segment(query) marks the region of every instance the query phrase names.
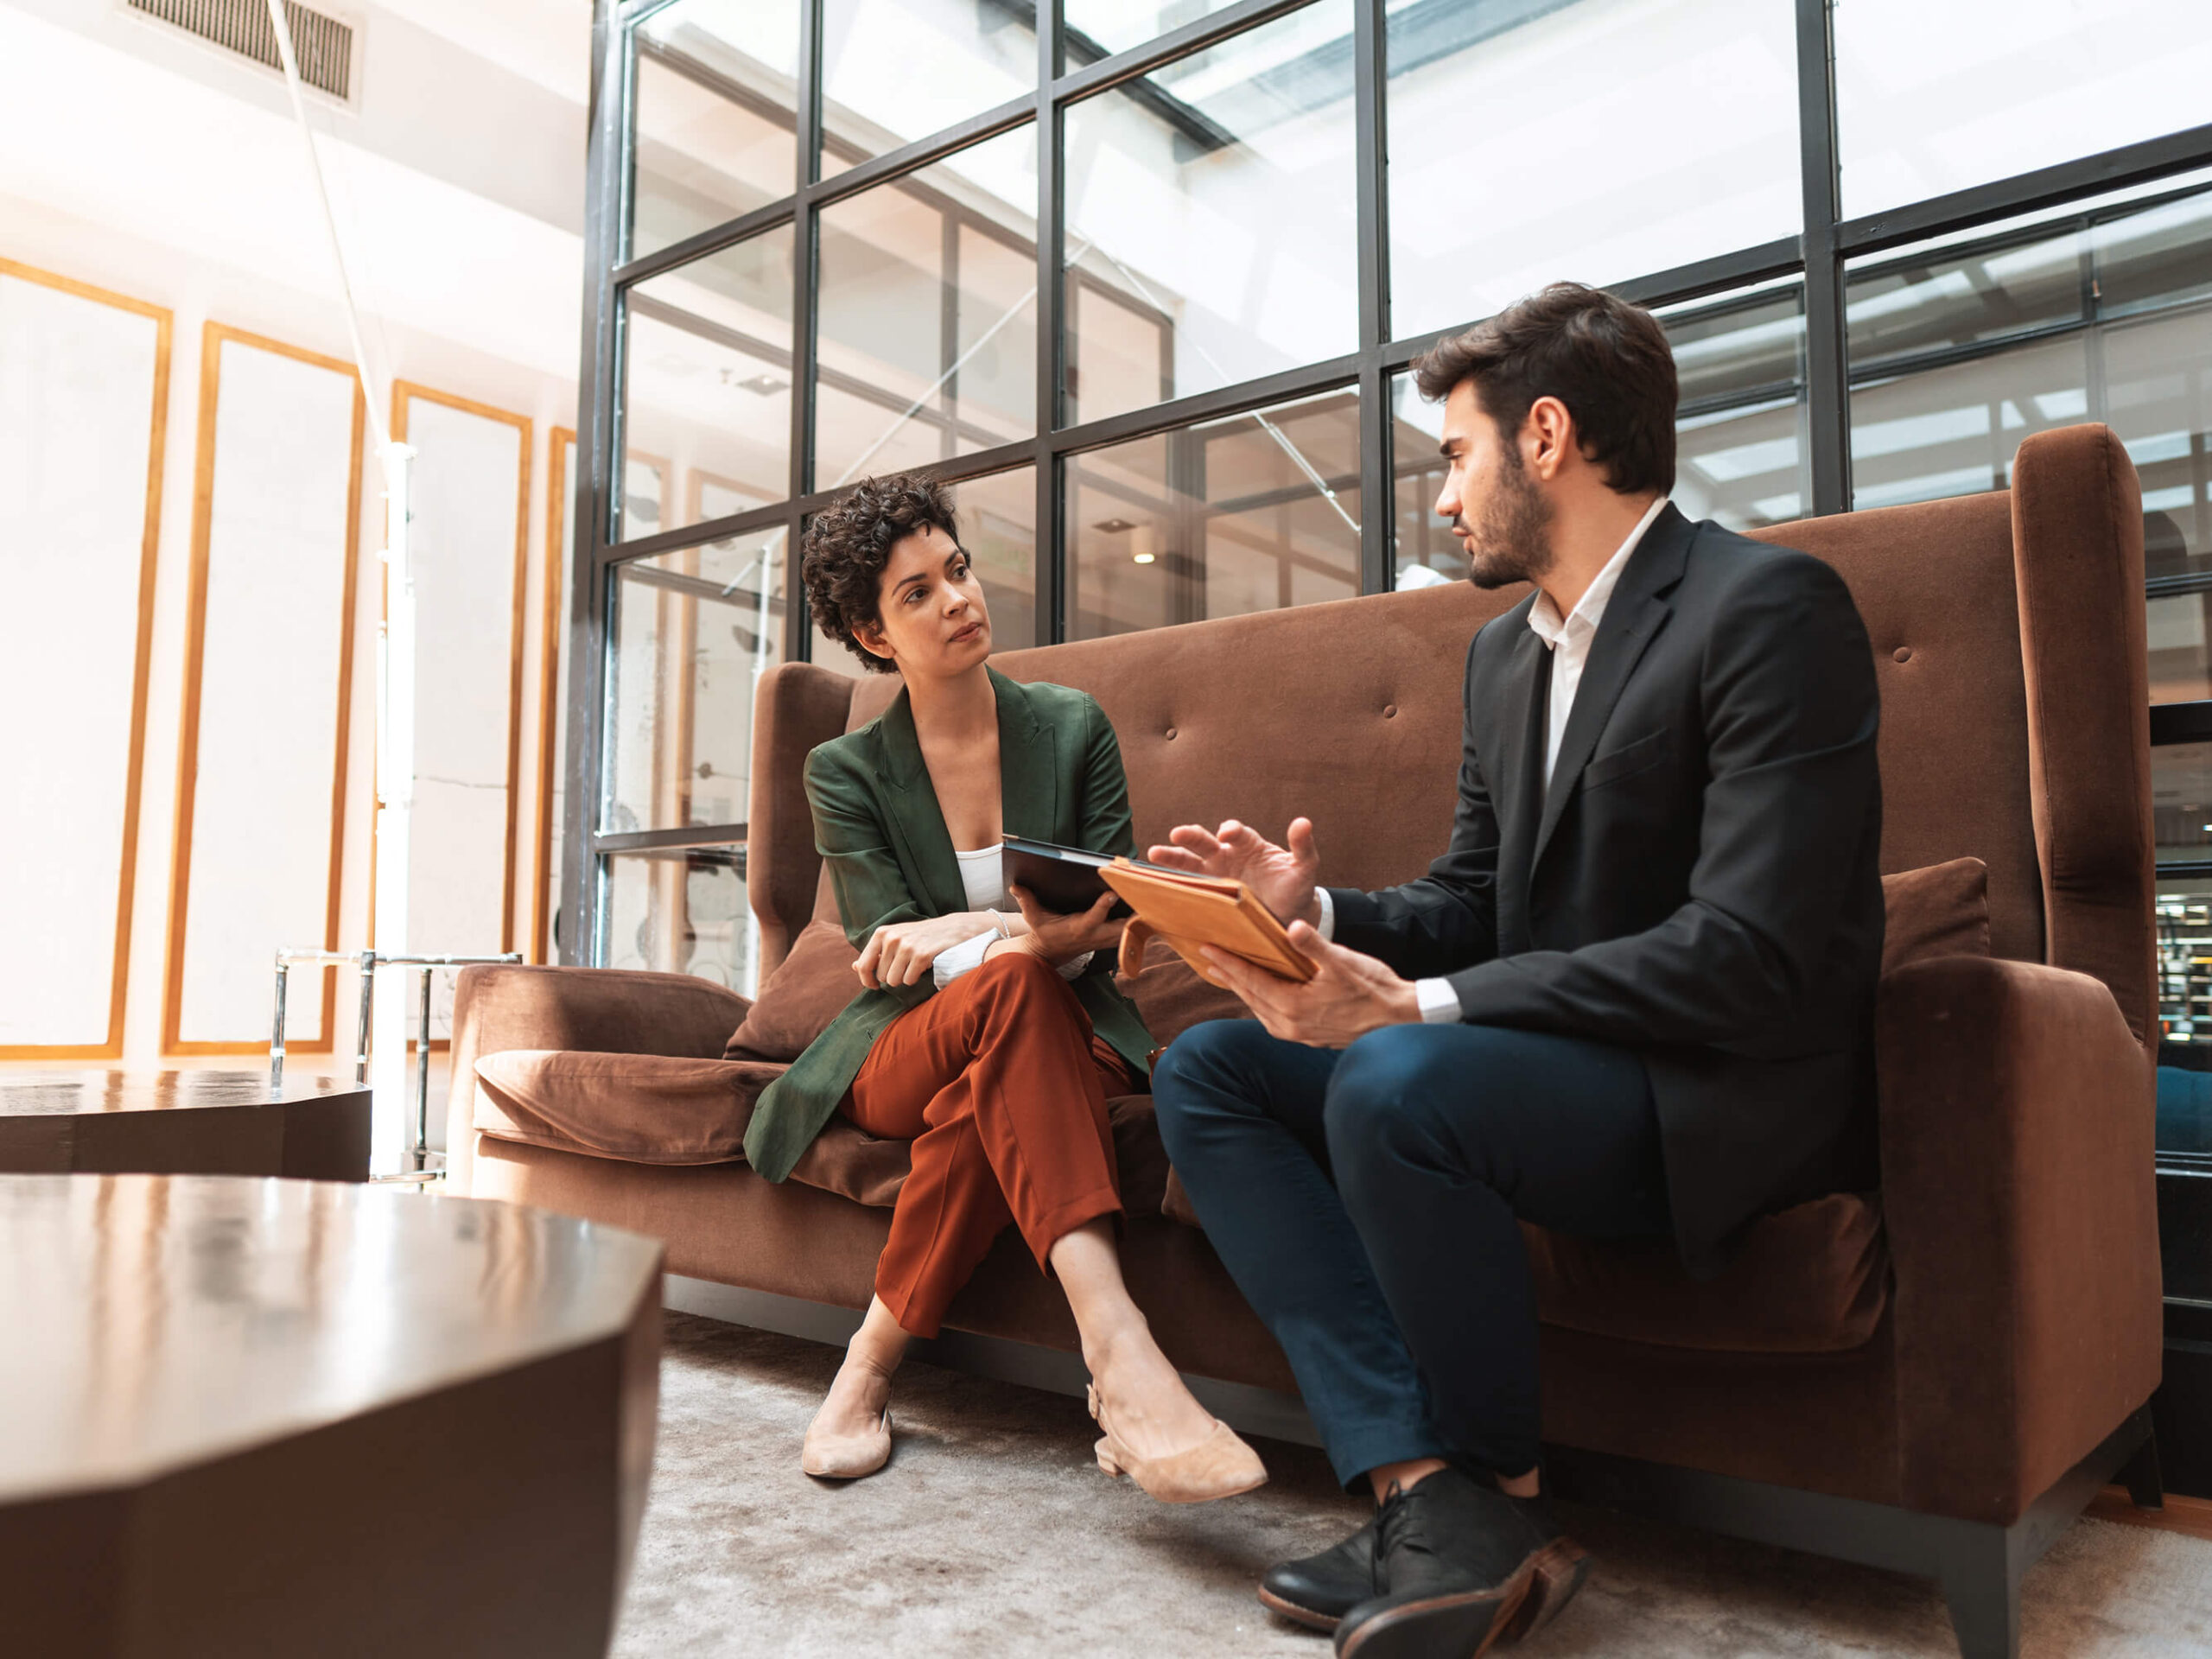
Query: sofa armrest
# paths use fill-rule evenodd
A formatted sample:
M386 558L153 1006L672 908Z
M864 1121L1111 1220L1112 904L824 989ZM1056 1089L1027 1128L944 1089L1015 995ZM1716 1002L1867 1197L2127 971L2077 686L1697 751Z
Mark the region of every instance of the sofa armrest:
M1895 1268L1897 1396L1902 1492L1912 1509L2006 1524L2146 1400L2159 1379L2162 1314L2153 1164L2152 1068L2107 986L2089 976L2018 961L1960 956L1915 963L1884 977L1877 1020L1884 1204Z
M630 970L503 965L474 965L461 970L455 983L447 1134L448 1191L467 1192L474 1145L475 1060L485 1054L522 1049L596 1052L717 1058L751 1006L749 1000L708 980L682 975Z

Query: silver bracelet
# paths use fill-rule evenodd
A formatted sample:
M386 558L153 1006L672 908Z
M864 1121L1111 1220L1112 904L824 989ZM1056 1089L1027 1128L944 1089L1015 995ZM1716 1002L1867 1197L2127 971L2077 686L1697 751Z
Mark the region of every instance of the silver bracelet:
M1014 937L1003 917L995 908L986 907L986 913L991 917L996 928L1000 938L1010 940Z

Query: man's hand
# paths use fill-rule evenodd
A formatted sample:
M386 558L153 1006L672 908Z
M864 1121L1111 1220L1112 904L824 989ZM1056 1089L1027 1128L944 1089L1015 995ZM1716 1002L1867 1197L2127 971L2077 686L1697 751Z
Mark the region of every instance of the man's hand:
M1272 844L1241 822L1230 819L1212 833L1198 825L1182 825L1171 831L1171 845L1153 845L1146 855L1150 861L1191 873L1243 880L1281 921L1319 921L1319 905L1314 894L1319 872L1319 858L1310 820L1301 817L1288 824L1286 847Z
M940 917L887 925L876 929L853 966L863 987L871 989L902 987L915 983L929 974L936 957L946 949L995 927L991 918L976 912L954 912Z
M1201 948L1214 975L1245 1001L1271 1034L1281 1039L1331 1049L1347 1047L1357 1037L1385 1026L1421 1021L1416 988L1375 958L1324 940L1306 921L1297 921L1287 929L1293 944L1318 966L1315 978L1302 984L1281 978L1213 946Z
M1027 935L1015 942L1057 967L1089 951L1115 948L1127 923L1127 917L1108 919L1108 914L1119 898L1109 890L1087 912L1063 914L1045 909L1026 888L1015 885L1011 890L1028 929Z

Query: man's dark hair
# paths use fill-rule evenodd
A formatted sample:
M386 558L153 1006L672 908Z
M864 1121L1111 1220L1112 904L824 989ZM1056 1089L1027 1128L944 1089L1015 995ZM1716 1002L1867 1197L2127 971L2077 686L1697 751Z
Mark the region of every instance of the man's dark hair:
M867 650L856 638L859 627L881 623L878 588L893 546L904 537L933 526L958 542L952 494L947 486L921 474L906 473L862 480L838 502L812 518L805 533L801 576L813 620L825 635L845 645L869 671L894 672L894 664Z
M1604 468L1611 489L1624 494L1672 491L1675 470L1675 413L1680 392L1675 365L1664 331L1648 310L1580 283L1558 283L1520 301L1480 324L1440 341L1414 364L1419 391L1430 401L1441 401L1461 382L1472 378L1479 403L1509 444L1516 439L1535 400L1548 396L1558 398L1572 415L1584 456Z

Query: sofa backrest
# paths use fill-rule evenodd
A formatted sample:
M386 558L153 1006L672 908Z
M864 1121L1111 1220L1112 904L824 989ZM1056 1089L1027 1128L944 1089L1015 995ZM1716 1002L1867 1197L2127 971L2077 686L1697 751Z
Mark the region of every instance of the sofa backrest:
M2079 969L2105 980L2139 1037L2155 1028L2150 806L2139 499L2131 464L2105 427L2088 425L2037 435L2021 446L2011 491L1783 524L1761 535L1830 561L1849 583L1869 627L1883 701L1884 872L1972 855L1988 864L1992 947L1998 955ZM1526 594L1457 583L1002 654L995 664L1014 679L1067 683L1096 696L1120 735L1140 848L1179 823L1243 817L1274 837L1296 811L1312 816L1330 881L1372 887L1415 876L1446 843L1452 822L1465 649L1475 629ZM899 689L894 676L850 677L795 664L772 671L760 687L747 875L770 969L810 914L833 915L815 856L799 770L807 748L878 715Z

